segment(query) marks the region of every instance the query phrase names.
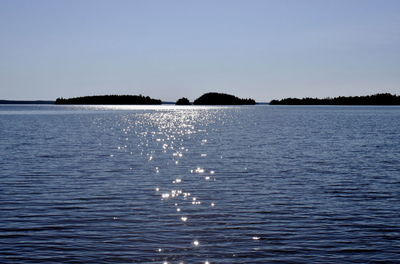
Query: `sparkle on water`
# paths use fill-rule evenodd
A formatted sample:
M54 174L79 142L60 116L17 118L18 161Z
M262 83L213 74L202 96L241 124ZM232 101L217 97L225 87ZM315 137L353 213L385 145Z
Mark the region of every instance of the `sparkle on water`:
M54 115L31 113L25 116L17 111L0 116L0 148L5 155L0 162L2 169L1 185L5 195L0 206L3 215L0 248L0 252L7 263L52 263L67 261L79 263L205 263L318 263L396 263L398 256L397 238L400 231L398 173L400 116L399 108L268 107L82 106L42 106L56 109Z

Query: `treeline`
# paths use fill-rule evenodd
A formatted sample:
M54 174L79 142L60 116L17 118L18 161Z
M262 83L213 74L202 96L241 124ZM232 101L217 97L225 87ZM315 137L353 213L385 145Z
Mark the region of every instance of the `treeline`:
M158 99L153 99L148 96L136 95L102 95L98 96L87 96L64 99L66 98L57 98L54 104L61 104L94 105L98 105L102 104L107 105L120 105L151 104L155 105L162 104L162 101ZM232 95L228 94L218 93L213 92L204 94L198 98L192 103L195 105L252 105L256 104L255 99L242 99ZM191 105L190 101L187 98L183 97L176 102L177 105Z
M57 98L54 104L70 104L101 105L124 105L137 104L142 105L146 104L153 105L157 105L162 103L162 101L158 99L153 99L148 96L136 95L102 95L98 96L87 96L64 99L66 98Z
M389 94L391 93L382 93L378 94L364 96L353 96L345 97L343 96L331 98L330 97L321 99L317 98L304 98L300 99L296 98L288 98L280 100L272 100L269 105L400 105L400 96Z

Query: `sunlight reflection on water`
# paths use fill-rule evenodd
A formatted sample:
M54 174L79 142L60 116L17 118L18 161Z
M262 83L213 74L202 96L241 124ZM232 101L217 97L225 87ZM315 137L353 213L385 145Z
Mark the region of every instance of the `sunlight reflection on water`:
M201 174L205 173L204 165L193 169L189 169L190 165L184 155L193 156L185 142L193 137L201 137L202 139L198 141L199 147L209 142L203 135L207 135L207 129L203 129L209 122L215 122L214 118L215 110L222 109L219 107L181 107L179 109L169 106L160 108L158 107L150 107L147 109L168 110L172 109L181 111L178 112L160 111L156 113L145 113L140 121L136 119L135 126L141 121L141 127L147 131L140 133L142 142L142 146L146 146L142 150L143 155L147 157L147 162L154 162L158 164L157 171L170 171L173 166L178 173L171 181L155 188L158 193L161 189L170 191L161 193L161 200L165 202L171 199L175 201L174 203L161 203L165 206L170 206L174 208L180 222L186 223L181 227L181 231L187 234L184 236L194 237L199 234L190 232L192 227L188 224L189 217L192 221L199 215L207 213L207 207L197 207L203 205L197 196L192 196L192 193L197 191L190 186L200 181L200 178L194 177L193 173L197 174ZM186 249L191 250L200 246L200 241L196 239L192 241L188 241L188 245L192 245ZM173 185L180 185L183 189L175 189ZM189 147L194 150L198 148L195 144ZM208 153L201 153L201 157L206 158ZM210 176L206 175L203 179L210 180ZM214 207L216 203L212 202L208 205ZM193 191L185 191L185 188L191 188ZM196 127L201 124L202 130ZM149 147L149 145L155 146L155 149ZM212 169L209 174L215 173ZM205 259L203 263L209 263ZM159 177L165 177L163 174ZM162 254L163 250L158 252Z
M65 107L74 108L79 110L83 109L88 110L149 110L164 111L168 111L197 110L221 109L233 108L238 106L203 106L199 105L181 106L171 105L166 105L74 105L62 106Z
M0 114L0 145L2 156L0 208L2 213L0 249L1 263L184 263L331 263L396 263L398 258L399 208L399 126L400 110L395 108L287 107L224 107L124 106L44 106L42 111L28 107L14 108L16 115Z

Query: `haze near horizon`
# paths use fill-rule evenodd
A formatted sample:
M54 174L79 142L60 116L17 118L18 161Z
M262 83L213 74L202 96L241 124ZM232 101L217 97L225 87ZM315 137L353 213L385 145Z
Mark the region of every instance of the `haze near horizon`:
M395 0L335 1L304 0L246 1L189 1L121 0L117 1L91 0L81 1L19 0L0 0L0 91L0 99L21 100L53 100L59 97L70 97L106 94L141 94L166 101L175 101L181 97L187 97L192 101L204 93L213 91L232 94L262 102L288 97L316 97L362 95L386 92L398 94L400 90L400 2Z

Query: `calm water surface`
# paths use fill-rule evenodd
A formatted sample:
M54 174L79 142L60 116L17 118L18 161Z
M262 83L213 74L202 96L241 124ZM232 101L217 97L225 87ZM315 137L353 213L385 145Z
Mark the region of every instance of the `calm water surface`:
M0 263L371 263L400 263L400 107L321 107L251 106L247 107L95 106L5 105L0 108Z

